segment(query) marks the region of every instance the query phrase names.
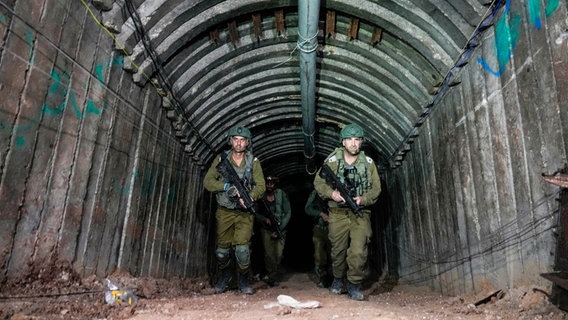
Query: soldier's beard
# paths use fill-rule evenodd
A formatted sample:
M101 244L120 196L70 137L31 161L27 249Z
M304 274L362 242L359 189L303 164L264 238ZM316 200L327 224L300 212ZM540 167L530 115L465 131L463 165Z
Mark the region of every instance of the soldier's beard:
M246 147L239 146L235 146L234 148L233 146L233 152L238 153L244 153L246 151Z
M360 153L360 149L358 148L354 149L346 148L346 150L350 155L355 156L359 154Z

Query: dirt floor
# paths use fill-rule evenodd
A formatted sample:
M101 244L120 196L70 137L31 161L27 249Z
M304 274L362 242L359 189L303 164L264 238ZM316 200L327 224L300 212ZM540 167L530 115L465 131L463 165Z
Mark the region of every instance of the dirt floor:
M55 274L40 274L35 278L4 284L0 291L0 319L28 320L33 319L131 319L140 320L173 319L359 319L399 320L452 319L488 320L495 319L568 319L568 313L551 304L544 289L532 287L503 290L488 290L475 295L452 297L441 296L423 287L397 285L389 286L386 282L374 284L365 289L366 301L355 301L348 299L347 295L331 295L327 289L318 289L307 273L287 273L278 286L270 287L261 281L253 281L254 295L242 295L233 290L215 295L207 279L183 279L163 280L148 278L134 278L127 275L115 275L109 278L125 295L105 298L109 291L105 279L90 278L80 279L69 271L60 271ZM127 301L117 304L115 299L123 297ZM132 299L129 305L128 298Z

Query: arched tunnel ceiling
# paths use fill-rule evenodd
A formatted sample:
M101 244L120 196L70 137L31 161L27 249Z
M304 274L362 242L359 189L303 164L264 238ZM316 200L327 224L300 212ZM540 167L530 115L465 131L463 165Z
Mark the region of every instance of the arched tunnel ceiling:
M164 95L163 104L181 142L200 164L207 166L216 153L226 147L228 127L243 125L252 131L255 155L261 159L265 172L282 176L305 172L299 57L296 49L298 41L298 1L208 0L93 0L94 4L102 10L104 26L116 33L116 47L128 54L124 68L133 73L133 80L142 86L149 81ZM491 5L489 0L340 0L321 2L320 7L317 59L315 142L317 156L325 156L338 146L338 133L344 123L355 122L363 126L367 136L365 150L373 156L378 164L390 163L411 132L464 50Z

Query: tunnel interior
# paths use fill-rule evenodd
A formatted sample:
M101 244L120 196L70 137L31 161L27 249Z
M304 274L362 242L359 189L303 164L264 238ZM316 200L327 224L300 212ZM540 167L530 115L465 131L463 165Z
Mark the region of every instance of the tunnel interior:
M428 286L445 295L483 290L486 284L501 288L527 283L550 284L539 275L564 264L566 241L555 236L560 225L565 231L565 213L559 220L558 188L543 181L542 174L554 172L564 165L568 148L568 34L566 1L451 0L397 1L346 0L322 1L311 26L318 26L310 38L300 33L305 11L299 5L313 2L281 0L54 1L18 1L0 2L1 55L0 156L0 283L36 274L46 262L66 262L78 275L104 277L119 271L142 277L195 277L214 272L214 197L204 191L203 176L218 152L227 147L227 129L245 125L253 134L253 152L261 161L265 175L278 175L294 207L282 266L294 273L311 269L311 223L302 210L313 180L313 163L317 166L338 146L338 134L347 123L358 123L365 129L365 153L375 160L383 185L379 201L374 205L369 260L370 280L387 273L408 283ZM304 86L301 61L306 53L316 61L308 67L315 87ZM261 250L256 242L253 252L256 272L262 273ZM313 51L303 50L306 39L314 41Z

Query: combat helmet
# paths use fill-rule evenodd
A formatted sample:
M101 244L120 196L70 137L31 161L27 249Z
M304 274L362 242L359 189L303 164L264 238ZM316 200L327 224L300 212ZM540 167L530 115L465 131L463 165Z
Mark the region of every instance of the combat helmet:
M265 178L266 183L271 182L275 184L278 183L279 179L277 176L274 176L270 175Z
M348 124L341 130L340 135L340 142L344 139L354 137L360 138L364 138L364 132L362 128L359 125L355 124Z
M252 139L252 135L250 131L245 127L241 126L237 126L232 128L231 128L228 133L228 137L229 139L233 137L234 136L240 136L244 137L250 141Z

